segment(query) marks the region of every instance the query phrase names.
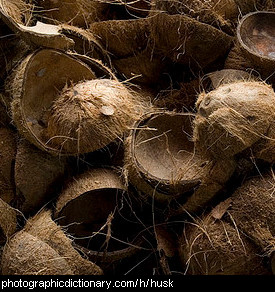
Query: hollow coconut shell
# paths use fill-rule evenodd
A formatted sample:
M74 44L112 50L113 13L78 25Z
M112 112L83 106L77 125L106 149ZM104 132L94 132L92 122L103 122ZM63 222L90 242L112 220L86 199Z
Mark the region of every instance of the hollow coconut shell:
M25 214L35 214L41 208L52 200L56 194L54 193L57 189L57 184L61 182L65 175L66 162L65 158L57 157L39 149L24 139L20 139L18 143L15 165L16 204L18 209L22 211Z
M241 81L222 85L206 94L204 93L200 94L196 104L198 114L194 122L194 139L196 147L205 156L212 157L213 159L230 158L250 147L262 138L267 137L270 127L273 122L275 109L274 107L275 101L275 94L272 87L262 82Z
M232 222L238 226L239 230L248 236L260 249L262 254L269 257L275 251L275 236L274 209L275 200L274 195L274 185L275 179L274 172L271 168L271 170L256 176L248 178L244 182L233 194L231 197L232 201L230 208L228 207L226 219L228 222Z
M16 136L13 130L9 128L0 128L0 187L0 198L4 201L9 204L13 201L15 195L14 174L14 166L16 154L17 145L16 140Z
M187 211L194 212L201 207L205 207L205 203L209 201L223 185L231 175L235 165L234 161L224 161L221 163L205 160L197 154L192 141L193 125L193 115L185 113L178 113L166 111L153 112L143 116L133 127L125 143L125 159L124 172L126 180L140 192L139 196L141 200L147 202L154 201L156 209L168 216L172 216Z
M206 24L200 22L185 15L169 15L165 13L160 13L151 18L150 25L150 31L151 39L154 44L154 51L156 55L169 58L172 62L187 65L197 70L205 67L213 63L217 60L224 57L229 51L233 43L232 37L218 29ZM170 34L166 34L168 30ZM215 45L219 42L219 46Z
M275 81L274 73L275 61L274 28L275 30L275 12L269 11L258 11L247 14L241 19L237 28L237 37L238 43L244 55L252 64L255 70L259 71L263 80L268 80L271 82Z
M72 246L72 242L58 225L52 220L51 211L43 210L37 214L26 222L24 229L15 234L4 247L2 262L2 272L6 274L25 274L60 275L64 274L77 275L102 275L102 270L98 266L82 257Z
M60 195L57 201L54 216L61 226L65 226L68 233L75 238L74 245L92 260L107 269L114 263L120 261L137 253L140 249L139 245L141 244L141 240L136 240L130 244L127 243L118 245L115 241L108 241L106 250L102 249L104 243L104 239L107 240L108 235L102 236L107 232L107 227L111 226L113 236L118 236L115 230L123 228L123 234L127 237L127 241L130 240L132 230L127 229L126 225L131 223L120 221L124 219L122 213L129 218L129 214L124 214L126 206L121 202L126 194L127 189L120 176L115 170L107 168L94 168L79 175L69 182ZM138 232L137 226L133 224L135 231Z
M189 275L268 275L270 273L264 262L262 257L258 253L259 251L252 241L241 233L236 226L229 224L222 219L217 220L210 215L205 216L195 222L186 223L183 233L179 241L179 253L184 272Z
M78 54L72 55L66 54L59 51L48 49L42 49L34 52L25 58L21 64L17 68L10 85L11 89L11 95L13 99L11 106L13 121L20 134L43 151L47 151L53 154L62 154L62 145L50 144L51 140L46 134L48 125L48 118L52 107L55 100L57 100L66 85L72 83L78 83L84 80L91 80L95 78L113 78L113 74L100 61L94 60L86 63L90 58L84 56L85 63L77 58ZM78 149L70 149L69 152L63 151L66 154L74 154L79 152ZM99 76L95 76L93 69L94 67ZM37 97L39 100L39 107L37 103ZM76 141L73 146L77 146ZM74 112L74 116L78 115ZM88 152L94 148L87 150Z

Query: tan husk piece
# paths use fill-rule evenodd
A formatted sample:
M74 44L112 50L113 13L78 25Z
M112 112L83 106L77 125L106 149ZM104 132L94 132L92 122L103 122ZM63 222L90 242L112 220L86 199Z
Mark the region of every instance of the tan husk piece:
M215 159L230 158L248 148L253 146L258 141L271 139L269 131L271 124L273 123L275 110L275 94L272 87L262 82L250 81L240 81L229 84L222 85L206 94L201 92L196 104L198 112L195 120L194 135L195 145L204 155Z
M14 123L21 135L41 149L56 154L60 154L60 148L53 148L48 145L48 138L44 136L47 125L49 112L53 102L60 94L63 88L72 83L77 83L86 80L90 80L96 78L95 74L91 68L97 69L99 63L100 73L103 66L99 61L87 64L72 55L66 54L59 51L48 49L43 49L34 52L24 59L24 60L16 69L14 76L10 85L11 89L10 93L13 99L12 104L12 114ZM106 72L111 72L106 69L104 73L105 78L112 78L112 73L108 76ZM86 56L85 59L91 59ZM39 104L37 101L39 98Z
M261 253L269 257L275 249L275 225L274 218L275 198L274 194L275 186L275 177L273 169L270 170L257 176L248 178L231 196L232 202L230 207L227 211L228 214L226 218L228 222L232 222L237 225L239 229L249 237L261 249Z
M16 153L17 146L16 139L16 135L14 131L9 128L0 128L0 198L7 203L11 203L14 198L15 193L14 176L13 177L14 171L14 164Z
M0 200L0 244L3 245L5 244L6 240L10 238L17 230L17 215L19 215L19 211L13 208L8 204L1 199Z
M232 45L232 37L220 30L184 15L170 15L162 13L151 18L150 24L151 38L154 45L155 54L157 54L163 57L168 57L173 62L190 66L201 69L227 54ZM168 30L170 34L166 34ZM218 42L219 46L216 45Z
M2 261L2 270L3 274L17 274L21 275L25 274L34 275L60 275L64 274L77 275L101 275L102 271L100 267L82 257L72 246L72 242L71 241L57 224L51 219L51 211L44 210L28 220L23 230L19 231L5 244Z
M47 130L45 134L48 137L50 145L67 153L75 154L91 152L101 148L107 145L118 138L122 138L123 135L137 118L141 115L146 107L143 103L143 99L118 81L106 79L97 79L80 82L64 88L57 99L53 103L50 111Z
M243 235L238 229L238 227L227 223L223 219L219 220L214 219L211 214L186 224L179 242L179 252L182 264L183 272L189 275L259 275L270 274L264 263L263 258L259 255L259 251L250 239Z
M237 37L238 43L240 47L245 58L247 58L253 66L254 69L260 71L262 79L272 80L270 81L274 82L275 78L274 76L275 58L274 31L275 27L275 12L269 11L256 11L258 12L253 12L246 15L241 19L239 24L237 28Z
M55 195L56 184L64 177L64 175L66 164L66 160L61 157L56 157L46 152L39 149L24 139L20 139L18 143L15 165L15 172L16 198L16 207L25 214L34 214L44 205L50 202L50 201Z
M46 21L57 24L63 23L77 26L85 28L88 28L90 24L96 21L100 21L106 19L106 9L108 6L107 2L96 0L63 0L51 1L37 0L37 8L41 8L40 16Z

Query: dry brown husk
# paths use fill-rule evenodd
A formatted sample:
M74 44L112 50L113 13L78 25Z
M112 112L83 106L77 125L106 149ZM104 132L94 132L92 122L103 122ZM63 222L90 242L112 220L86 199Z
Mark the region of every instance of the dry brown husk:
M24 139L20 139L18 143L15 164L15 169L16 201L16 207L25 214L34 214L55 197L58 185L63 179L65 174L66 162L64 158L54 156L46 152L39 149Z
M242 185L235 191L231 197L232 201L230 208L228 208L227 213L226 220L238 226L239 230L248 236L260 249L262 254L269 257L275 249L275 233L274 214L275 200L274 196L275 176L272 168L263 173L246 179Z
M129 182L137 188L140 192L140 198L145 201L156 201L156 207L168 216L172 216L178 214L186 212L195 212L204 207L222 187L232 174L235 168L235 161L226 161L218 162L207 160L197 154L192 141L193 125L193 115L186 113L178 113L166 111L154 112L144 116L135 124L126 141L124 173Z
M240 47L245 58L247 58L253 66L254 69L260 72L262 78L271 81L269 82L274 82L275 78L274 76L275 58L274 32L275 22L275 12L269 11L256 11L258 12L253 12L246 15L241 19L237 29L237 37L238 43Z
M196 147L206 156L218 159L225 158L229 158L251 147L257 142L263 140L270 140L269 134L269 129L274 119L274 112L275 93L271 87L263 82L251 81L241 81L229 84L225 84L206 94L204 93L200 94L197 103L197 107L198 113L196 117L194 131L194 139Z
M4 248L2 263L2 273L12 275L17 274L22 275L26 274L31 275L61 275L65 274L76 275L102 275L102 271L101 268L81 256L72 246L72 242L71 241L57 224L52 220L50 211L42 210L41 212L28 220L23 230L20 231L13 236L7 243ZM17 252L20 245L20 253Z
M97 21L101 21L106 19L106 14L108 6L106 2L95 0L90 1L88 0L65 0L51 1L37 0L37 8L41 8L40 16L46 21L57 24L63 23L67 24L81 27L88 28L90 24Z
M11 207L11 206L1 199L0 200L0 245L4 245L7 239L11 237L17 230L17 215L19 215L19 211Z
M86 153L94 151L104 147L117 139L121 138L131 125L143 112L146 107L143 103L142 97L132 92L124 85L117 80L103 79L95 79L78 83L64 88L60 95L53 103L50 113L46 135L50 141L50 144L64 152L73 154Z
M183 233L179 241L179 252L184 273L190 275L265 275L270 273L265 265L263 258L259 255L259 251L252 241L240 232L237 226L229 224L222 219L215 219L211 214L193 221L195 222L186 223L184 229Z
M250 0L246 1L240 0L212 0L208 1L196 0L178 1L170 0L166 1L160 0L152 0L151 3L151 14L156 14L164 11L170 14L178 14L187 15L201 22L214 26L227 32L233 34L234 28L238 21L239 14L245 14L256 9L256 4L257 0Z
M14 176L14 164L16 153L17 146L15 133L12 129L5 127L7 128L0 128L0 198L8 204L12 202L14 198L15 193Z
M61 151L59 147L54 148L49 143L49 137L44 136L47 127L49 112L53 103L58 97L63 88L72 83L77 83L86 80L91 80L97 77L113 78L112 72L99 61L87 57L83 58L85 63L78 58L78 55L66 54L59 51L48 49L41 49L34 52L24 59L24 60L17 68L10 85L11 89L10 93L13 99L12 104L12 114L14 123L21 135L42 150L50 152L53 154L60 154ZM37 96L39 96L39 107L37 103ZM93 68L100 75L95 75ZM69 154L75 153L75 148Z
M217 29L209 25L200 22L185 15L169 15L165 13L160 13L151 18L150 24L151 26L151 38L154 45L154 53L163 57L167 57L173 62L188 65L192 68L201 69L227 54L232 45L232 37ZM219 46L215 45L219 42Z
M77 176L67 184L62 193L60 194L56 203L55 216L61 226L65 227L67 231L74 239L75 246L93 261L108 270L112 264L121 261L134 255L141 250L140 244L144 241L134 237L140 229L136 223L132 225L124 218L130 218L132 210L128 208L127 203L127 189L119 174L116 170L109 168L95 168L87 171ZM118 240L113 240L114 236Z

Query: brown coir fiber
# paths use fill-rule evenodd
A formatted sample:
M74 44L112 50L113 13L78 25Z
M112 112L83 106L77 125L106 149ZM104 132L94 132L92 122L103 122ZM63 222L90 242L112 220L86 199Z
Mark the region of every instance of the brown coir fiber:
M0 198L9 204L14 198L15 193L14 176L14 165L17 147L16 142L16 135L14 131L9 128L0 128Z
M202 92L197 101L197 107L198 113L195 120L194 135L195 146L202 151L207 156L217 159L234 157L233 156L250 147L258 141L262 139L270 139L269 134L269 129L274 120L275 104L275 94L272 88L268 85L262 82L249 81L239 82L223 85L212 91L206 94Z
M63 23L77 26L85 28L89 27L90 24L96 21L104 20L106 17L106 9L108 5L104 1L92 0L63 0L51 1L37 0L37 5L38 11L41 10L38 15L44 20L48 22L58 24Z
M10 83L10 94L13 99L12 104L12 115L14 123L21 135L42 150L57 154L60 154L60 149L53 148L48 145L48 138L44 136L47 127L49 111L55 99L57 99L64 87L73 83L77 83L83 80L89 80L97 78L91 67L96 69L98 74L104 66L96 60L88 65L72 55L66 54L59 51L48 49L44 49L35 51L25 58L20 65L16 68L15 73ZM106 69L103 75L110 79L110 75L106 76L107 72L111 72ZM85 60L91 59L85 56ZM39 96L39 103L36 101ZM100 70L97 69L99 63ZM103 77L100 74L98 77Z
M238 230L238 227L227 223L223 219L219 220L214 219L211 215L209 215L190 223L186 223L183 233L179 241L179 252L182 263L183 272L189 275L261 275L270 274L264 263L263 258L259 255L259 251L255 245L244 235Z
M72 243L59 226L52 220L50 211L44 210L28 220L23 230L20 231L13 236L6 244L4 248L2 260L2 273L11 275L16 274L22 275L26 274L31 275L60 275L64 274L77 275L101 275L102 271L97 265L81 257L79 253L72 247Z
M14 172L16 189L16 207L25 214L34 214L46 204L50 202L56 194L58 184L61 182L64 176L66 164L66 160L61 157L57 157L39 149L24 139L20 139L18 142L17 151L15 162L15 168Z
M188 65L192 68L203 68L227 54L232 44L232 37L218 29L217 29L212 26L200 22L185 15L169 15L165 13L160 13L151 18L150 24L151 38L154 45L155 54L168 58L173 62ZM216 45L218 42L219 46Z
M49 116L47 131L47 136L50 141L50 145L67 153L74 154L92 152L105 146L117 139L122 137L131 125L143 112L143 107L142 98L130 90L124 85L118 81L106 79L96 79L82 82L64 88L57 99L53 102Z
M247 178L245 182L235 191L231 197L232 201L231 205L227 212L226 220L237 225L240 231L247 235L261 250L261 255L270 256L275 249L275 230L274 217L275 199L274 195L275 185L275 179L274 172L272 169L258 176Z

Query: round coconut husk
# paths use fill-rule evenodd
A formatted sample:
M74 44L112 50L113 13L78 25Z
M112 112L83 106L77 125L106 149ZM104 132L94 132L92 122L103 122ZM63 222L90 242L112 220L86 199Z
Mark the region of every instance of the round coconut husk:
M86 64L73 55L65 54L59 51L48 49L42 49L31 54L17 67L16 72L10 86L13 99L12 104L12 114L14 123L20 133L28 140L42 150L50 152L53 154L60 154L60 146L54 147L50 144L49 137L45 135L48 125L48 119L53 103L60 96L60 92L70 84L102 77L102 75L96 76L92 69L95 68L99 72L104 71L104 77L108 69L100 62L90 62L89 65ZM69 154L75 153L75 149L70 149ZM112 78L113 74L111 72L108 78ZM37 97L39 97L39 106L37 103ZM85 60L90 59L85 56Z
M126 194L127 190L118 173L111 169L107 168L99 168L87 171L77 177L66 186L58 199L56 204L55 217L58 221L60 225L66 227L67 232L74 238L74 243L77 244L78 248L91 259L97 263L102 264L106 267L114 262L123 260L139 251L141 242L137 241L131 242L131 236L133 240L139 231L138 224L131 224L129 220L132 211L127 206ZM116 241L113 237L118 238Z
M225 33L209 25L200 22L185 15L170 15L163 13L161 13L151 18L150 25L151 36L154 46L155 54L158 54L162 57L168 57L173 62L190 66L192 67L201 69L211 64L218 59L222 58L227 54L231 47L232 43L232 37ZM219 46L215 45L219 42Z
M40 17L49 22L57 24L63 23L67 24L81 27L86 28L92 23L96 21L101 21L106 19L106 10L108 7L108 3L96 0L65 0L51 1L37 0L37 8L41 10L39 13Z
M198 113L194 122L194 139L196 147L206 156L217 159L234 157L233 156L250 147L259 140L267 135L270 126L274 119L275 94L272 87L262 82L239 81L229 84L222 85L206 94L204 93L200 94L196 104Z
M6 1L8 0L0 0L0 12L1 18L9 27L14 33L19 35L26 43L36 47L46 47L58 49L68 49L74 45L74 41L60 33L60 29L57 25L46 24L38 21L34 24L32 17L32 13L34 9L33 5L20 0Z
M43 210L37 214L33 217L28 220L23 230L28 233L46 243L58 253L60 257L65 259L74 275L100 275L103 273L100 267L80 255L77 250L72 246L73 242L71 238L63 230L52 218L51 211L47 210Z
M183 233L179 241L179 252L184 272L189 275L266 275L270 274L256 246L234 226L227 223L223 220L216 220L210 215L202 218L193 223L186 223Z
M19 212L1 199L0 200L0 244L3 245L5 244L6 240L10 238L17 230L17 216Z
M69 264L67 263L66 258L62 258L58 253L45 242L34 236L24 231L18 231L8 242L5 246L3 252L1 265L2 275L72 275L74 274L70 268Z
M16 154L17 145L16 144L16 137L14 131L9 128L0 128L0 198L7 203L11 203L14 198L15 193L14 176L14 165Z
M57 99L53 102L49 116L46 134L49 140L49 144L61 151L72 154L86 153L91 152L104 147L115 140L122 137L132 124L134 120L138 118L145 108L142 98L129 89L119 81L107 79L97 79L80 82L64 88Z
M181 201L186 201L188 192L193 191L200 183L204 174L205 161L202 161L200 156L196 154L192 140L192 129L193 115L191 114L162 111L150 113L144 116L134 125L126 142L125 157L125 174L130 183L142 192L145 201L150 198L154 200L164 207L169 209L172 205L173 201L177 202L179 207Z
M54 198L58 185L64 177L66 162L64 158L54 156L37 148L24 139L21 139L18 143L14 172L17 198L16 207L25 214L34 214L44 205Z
M275 249L275 233L274 210L275 204L274 191L275 181L274 170L269 171L253 177L247 178L243 184L235 191L231 197L232 201L230 208L227 211L228 214L226 220L238 226L238 228L259 246L262 252L266 256L270 256Z
M274 37L275 21L275 12L267 11L256 11L258 12L253 12L246 15L241 19L237 29L237 39L245 57L254 65L254 68L260 72L263 79L271 80L274 81L275 53Z

